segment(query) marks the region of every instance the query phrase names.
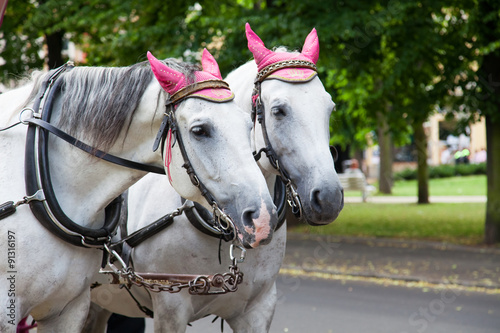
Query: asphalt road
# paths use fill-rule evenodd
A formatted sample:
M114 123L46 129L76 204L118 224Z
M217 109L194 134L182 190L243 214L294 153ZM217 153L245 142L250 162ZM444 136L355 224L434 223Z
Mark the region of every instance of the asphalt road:
M395 286L361 281L348 281L313 279L298 277L280 276L278 283L280 298L271 329L271 333L345 333L369 332L374 333L425 333L500 333L500 295L490 295L483 293L444 288ZM193 323L186 332L220 333L220 322L211 323L212 318L207 318ZM230 327L226 324L223 332L231 332Z

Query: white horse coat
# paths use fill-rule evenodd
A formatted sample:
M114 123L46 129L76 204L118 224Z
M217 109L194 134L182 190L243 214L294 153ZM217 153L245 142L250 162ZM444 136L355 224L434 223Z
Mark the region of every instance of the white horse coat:
M84 323L90 302L90 284L102 258L102 250L77 247L61 240L46 229L35 219L27 205L20 205L14 214L0 221L0 251L12 254L12 261L1 260L0 301L0 332L15 332L17 323L29 314L38 322L38 332L80 332ZM55 102L51 124L66 123L62 128L73 132L78 139L97 146L114 155L163 168L163 158L159 152L153 152L151 147L161 122L166 95L145 63L127 68L76 68L62 74L59 80L65 80L64 92ZM237 114L242 112L233 102L217 103L196 98L190 98L180 104L175 113L187 151L198 177L218 200L222 208L234 213L233 220L241 226L241 216L250 216L253 221L257 219L250 212L258 211L262 206L273 207L272 199L266 189L265 180L250 155L251 151L248 135L252 125ZM59 203L68 217L85 227L96 228L102 225L105 206L144 176L147 172L125 168L88 155L50 134L49 139L49 156L53 187ZM27 127L19 125L0 133L0 203L21 200L26 194L24 179L24 156ZM21 109L20 104L26 100L37 82L0 95L0 129L15 123ZM183 171L175 187L181 195L202 202L203 198ZM226 177L218 172L218 164L235 159L248 166L233 171L234 178ZM177 148L173 148L171 168L172 174L181 174L183 161L179 161ZM186 65L169 62L169 66L188 74L194 70ZM276 218L270 211L267 219L261 217L262 223L274 225ZM211 136L198 135L197 127L211 128ZM231 127L218 119L232 119ZM162 204L167 198L157 197L155 202ZM119 125L113 121L116 117L123 119ZM61 108L64 103L70 103L62 113ZM200 151L210 152L202 157ZM63 101L65 94L71 97ZM112 130L116 136L109 136Z
M316 225L329 223L336 218L343 206L343 192L337 176L329 149L329 118L334 104L317 76L308 82L292 83L272 79L262 82L261 96L266 114L268 134L281 163L285 166L297 188L303 205L305 221ZM224 318L235 332L265 332L269 330L277 301L276 280L284 256L286 240L286 224L276 231L270 244L247 251L246 259L240 267L244 274L244 280L237 292L218 296L194 296L184 292L174 294L162 293L148 293L143 289L132 286L132 293L140 300L141 304L155 311L155 332L184 332L188 323L210 314ZM229 244L223 243L221 247L222 265L218 263L219 240L201 233L190 224L183 214L177 218L172 226L135 248L133 255L135 270L140 271L197 274L213 274L227 269ZM157 186L161 181L156 175L148 175L129 191L129 234L181 206L180 198L171 201L166 205L158 205L153 198L160 196L171 197L173 191L165 186ZM92 292L92 300L109 311L137 317L144 316L129 295L115 285L95 288ZM252 110L252 92L257 71L255 62L249 62L233 72L226 78L235 92L237 102L249 115ZM272 192L275 177L278 173L264 156L258 162ZM264 145L261 127L257 124L252 133L252 139L257 151ZM91 315L108 317L110 313L104 314L96 307Z

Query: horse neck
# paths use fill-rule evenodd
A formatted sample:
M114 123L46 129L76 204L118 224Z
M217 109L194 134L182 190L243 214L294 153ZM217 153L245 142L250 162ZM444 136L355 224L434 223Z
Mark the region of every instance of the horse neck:
M145 172L136 170L113 164L85 153L71 146L59 139L52 136L49 142L49 156L52 181L55 193L61 207L66 214L77 223L89 227L101 223L104 209L113 199L117 197L146 174ZM141 102L133 117L129 128L122 130L117 140L107 152L111 154L141 163L157 165L161 168L161 156L159 152L153 153L152 148L153 140L160 125L163 108L156 103L159 95L159 85L151 84L144 94Z

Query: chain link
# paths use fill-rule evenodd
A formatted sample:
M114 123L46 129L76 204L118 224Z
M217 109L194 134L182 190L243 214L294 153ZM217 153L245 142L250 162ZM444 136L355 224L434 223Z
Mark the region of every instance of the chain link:
M111 249L105 244L104 249L109 252L108 262L108 266L113 270L109 271L101 270L100 273L109 274L113 276L113 283L134 285L145 288L150 291L155 292L162 292L177 293L184 289L188 289L188 292L193 295L206 295L223 294L236 291L243 280L243 274L238 268L237 263L244 261L244 248L238 247L242 252L239 258L233 257L233 247L231 247L231 254L232 263L229 267L229 272L223 273L218 273L212 276L208 275L198 275L191 279L180 282L170 281L167 279L178 280L180 275L172 275L164 274L165 279L158 280L148 279L135 272L132 267L125 267L125 264L116 251ZM117 268L115 264L111 261L114 257L120 264L121 268ZM161 277L161 274L156 275Z
M107 273L116 274L121 278L119 282L123 282L124 279L130 284L145 288L150 291L155 292L162 292L177 293L184 289L188 289L188 292L193 295L203 295L224 294L230 292L234 292L238 289L238 285L242 283L243 279L243 274L236 265L231 265L229 268L229 272L216 274L212 276L206 275L198 275L195 278L185 282L171 282L167 280L152 280L146 279L137 273L130 267L113 272L104 272Z

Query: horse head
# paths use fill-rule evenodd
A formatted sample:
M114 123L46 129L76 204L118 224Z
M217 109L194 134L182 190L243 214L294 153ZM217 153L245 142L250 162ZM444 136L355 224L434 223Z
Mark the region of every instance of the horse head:
M204 50L202 58L202 69L187 75L168 66L148 53L148 57L154 74L161 86L170 96L170 114L168 114L170 127L165 136L163 152L166 172L172 185L180 195L187 199L198 202L217 215L213 204L221 205L222 209L219 214L227 214L235 224L234 232L245 247L252 248L270 242L275 227L277 223L276 209L269 193L265 179L253 158L250 141L251 121L233 100L234 95L222 79L217 62L208 51Z
M257 92L253 97L253 103L259 103L262 115L257 114L255 144L257 152L261 149L274 150L278 163L269 164L269 159L260 159L259 163L264 169L276 173L277 165L281 175L285 174L296 188L302 207L303 218L311 225L327 224L336 219L343 207L344 201L342 187L334 167L334 163L329 146L329 118L336 105L318 77L315 67L319 54L319 45L316 29L312 30L306 39L301 52L274 51L267 49L262 41L251 29L247 22L246 31L249 50L253 53L258 72L256 83ZM260 117L266 119L263 127Z

